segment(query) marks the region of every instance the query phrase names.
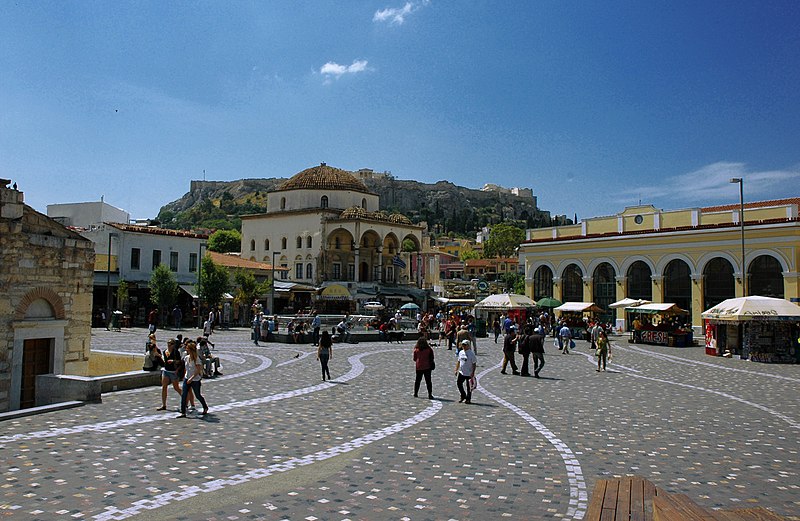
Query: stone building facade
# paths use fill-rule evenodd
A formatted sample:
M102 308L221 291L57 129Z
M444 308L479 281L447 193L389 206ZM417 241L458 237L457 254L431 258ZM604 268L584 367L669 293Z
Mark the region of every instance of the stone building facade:
M87 375L91 335L90 325L92 297L94 250L90 241L24 204L23 192L7 187L9 181L0 179L0 308L0 412L36 406L36 375L49 373Z

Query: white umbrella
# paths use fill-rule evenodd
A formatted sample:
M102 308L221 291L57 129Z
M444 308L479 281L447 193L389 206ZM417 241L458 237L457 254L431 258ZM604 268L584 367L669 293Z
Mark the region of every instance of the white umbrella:
M649 304L651 301L640 299L632 299L627 297L611 304L608 307L613 309L639 306L645 304Z
M526 296L522 295L505 293L492 295L484 299L475 305L475 309L493 309L500 310L519 309L536 307L536 303Z
M364 304L364 309L369 310L380 310L384 309L385 306L379 302L366 302L368 303Z
M748 296L728 299L702 313L702 317L706 319L729 321L768 320L800 320L800 307L788 300L776 298L757 296Z

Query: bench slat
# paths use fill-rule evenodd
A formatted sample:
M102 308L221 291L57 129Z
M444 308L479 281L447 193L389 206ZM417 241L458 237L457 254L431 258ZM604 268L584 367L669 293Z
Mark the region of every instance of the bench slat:
M630 515L632 504L631 496L632 480L629 478L622 478L620 481L616 505L616 510L615 521L630 521Z
M587 510L585 520L590 521L601 519L600 518L603 508L603 502L605 494L605 490L609 480L601 479L596 481L590 501Z

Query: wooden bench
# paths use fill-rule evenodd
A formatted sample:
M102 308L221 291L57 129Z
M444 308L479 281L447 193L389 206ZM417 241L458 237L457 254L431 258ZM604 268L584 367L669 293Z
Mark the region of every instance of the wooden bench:
M785 521L784 517L778 515L762 507L709 511L698 505L685 494L669 493L657 487L651 482L638 476L615 479L601 479L596 482L584 520L589 521Z

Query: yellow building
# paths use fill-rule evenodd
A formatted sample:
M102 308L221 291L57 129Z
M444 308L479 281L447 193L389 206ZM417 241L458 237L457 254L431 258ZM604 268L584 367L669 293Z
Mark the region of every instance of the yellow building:
M746 271L742 269L742 240L739 204L666 211L647 205L629 207L617 215L587 219L575 225L527 230L527 240L521 244L519 255L525 269L527 295L536 300L548 295L564 302L576 301L594 302L606 311L604 320L624 319L624 311L609 309L608 305L625 297L662 302L672 302L691 312L691 323L697 332L702 323L701 313L725 299L743 295L746 282L747 294L778 297L797 301L799 296L798 269L800 262L800 221L797 216L800 197L750 203L744 205L744 238Z

